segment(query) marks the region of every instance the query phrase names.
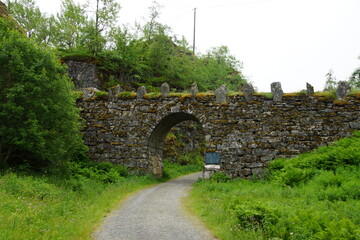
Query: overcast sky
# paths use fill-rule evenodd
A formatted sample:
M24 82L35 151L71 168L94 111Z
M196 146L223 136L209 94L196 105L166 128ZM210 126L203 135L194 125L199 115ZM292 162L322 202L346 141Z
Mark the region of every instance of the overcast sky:
M194 13L193 9L197 7L196 38L196 52L205 53L208 48L224 45L228 46L232 54L243 63L243 72L260 91L269 92L271 83L277 81L281 82L284 92L292 92L306 89L306 81L314 86L316 91L322 90L326 80L325 75L332 68L337 80L347 80L356 67L360 67L360 13L360 0L216 0L157 0L162 5L160 22L169 25L172 29L174 34L184 35L192 46ZM132 25L135 21L142 22L144 17L149 15L148 7L152 5L152 0L118 0L122 8L120 12L119 25L128 23ZM59 10L60 0L35 0L43 11L53 13ZM87 0L74 0L82 2Z

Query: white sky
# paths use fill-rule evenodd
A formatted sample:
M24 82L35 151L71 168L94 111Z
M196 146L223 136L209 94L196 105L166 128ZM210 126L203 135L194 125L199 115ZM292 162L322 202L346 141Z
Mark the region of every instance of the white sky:
M224 45L228 46L232 54L242 61L244 67L243 72L260 91L269 92L271 82L281 81L284 92L292 92L306 89L306 81L314 86L316 91L322 90L325 83L325 75L332 68L337 80L346 80L356 68L360 66L360 13L360 0L199 0L157 0L162 5L160 22L169 25L172 29L174 34L183 35L192 45L193 33L193 9L197 7L196 42L196 52L205 53L208 48ZM135 20L143 23L143 18L149 15L148 7L152 5L152 0L118 0L122 8L120 12L119 24L134 24ZM60 0L35 0L43 11L54 13L59 9ZM81 2L86 2L86 0L77 0Z

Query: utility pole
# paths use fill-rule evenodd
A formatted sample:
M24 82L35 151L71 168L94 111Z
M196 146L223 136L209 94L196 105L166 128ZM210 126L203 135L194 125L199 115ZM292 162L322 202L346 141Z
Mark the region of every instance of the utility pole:
M193 41L193 53L195 56L195 45L196 41L195 43L196 37L196 8L194 8L194 26Z

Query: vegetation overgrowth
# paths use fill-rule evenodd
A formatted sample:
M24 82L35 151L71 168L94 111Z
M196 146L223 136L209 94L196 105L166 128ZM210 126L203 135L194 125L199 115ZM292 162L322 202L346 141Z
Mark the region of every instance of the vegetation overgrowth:
M189 208L196 212L213 232L222 239L360 239L360 152L360 132L356 132L352 137L343 139L325 147L321 147L311 153L303 154L291 159L278 159L271 162L265 177L261 180L257 179L247 180L241 179L231 180L223 173L216 173L212 179L197 182L188 200Z
M0 172L0 239L91 239L91 235L109 211L115 208L120 201L132 192L150 185L193 172L201 171L201 165L182 165L165 162L164 178L157 179L149 175L130 174L125 167L105 162L101 163L81 162L83 163L71 163L67 175L42 174L32 173L27 170L7 171Z
M234 57L226 46L213 47L205 54L193 53L190 45L185 39L173 34L169 26L162 24L158 21L161 11L161 6L154 0L149 8L149 15L146 19L146 23L142 25L137 23L133 26L120 26L116 25L119 16L120 6L116 0L91 0L86 4L79 4L72 0L62 0L60 12L55 15L48 15L42 12L33 0L21 0L13 1L8 1L10 14L23 26L29 38L56 51L61 60L76 60L96 63L107 89L118 84L130 92L142 84L152 91L158 89L162 83L167 82L173 89L184 90L190 87L192 83L196 82L201 90L214 90L219 86L226 83L230 89L237 90L238 86L246 81L242 72L242 63Z

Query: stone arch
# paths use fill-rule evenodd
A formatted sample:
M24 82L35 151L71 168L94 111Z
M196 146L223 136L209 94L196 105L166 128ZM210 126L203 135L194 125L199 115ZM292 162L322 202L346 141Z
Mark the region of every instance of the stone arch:
M150 136L148 139L148 143L149 165L151 172L156 176L161 176L163 172L163 165L162 154L164 142L166 137L168 133L173 127L182 122L187 121L193 121L198 123L201 125L200 121L197 117L192 114L187 113L183 112L177 112L175 113L171 113L162 118L156 125L152 131Z

